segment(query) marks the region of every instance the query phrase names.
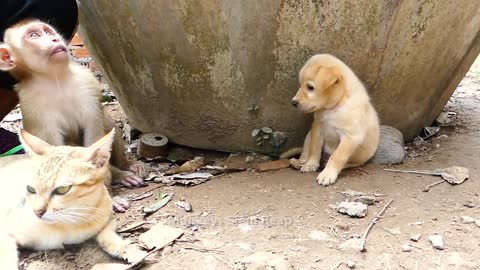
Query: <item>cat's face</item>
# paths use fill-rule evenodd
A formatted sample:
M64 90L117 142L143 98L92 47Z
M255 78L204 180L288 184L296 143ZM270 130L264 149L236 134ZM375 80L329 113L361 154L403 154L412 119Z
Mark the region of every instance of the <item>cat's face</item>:
M98 206L105 193L105 179L110 177L110 171L107 165L110 155L110 151L113 138L113 131L88 148L80 147L60 146L54 147L23 131L21 135L22 143L27 152L33 156L37 162L36 172L31 182L26 188L27 195L26 200L26 206L32 209L33 213L41 220L53 223L85 223L94 222L97 215L107 215L110 213L99 213Z

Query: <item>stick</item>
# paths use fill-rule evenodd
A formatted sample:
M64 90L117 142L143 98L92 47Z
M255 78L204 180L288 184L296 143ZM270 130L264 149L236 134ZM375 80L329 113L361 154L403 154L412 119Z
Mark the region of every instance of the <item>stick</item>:
M435 182L429 185L425 186L423 190L421 191L425 192L429 192L431 187L444 183L447 180L440 180L442 181Z
M334 270L340 267L343 263L344 262L340 262L336 264L331 270Z
M375 217L370 223L365 232L361 240L361 252L365 252L366 250L365 246L366 244L367 237L374 224L378 221L389 206L393 201L394 200L390 200L383 208Z
M410 173L415 174L421 174L437 176L441 176L441 174L440 172L428 171L424 171L406 170L388 169L384 169L385 171L394 172Z

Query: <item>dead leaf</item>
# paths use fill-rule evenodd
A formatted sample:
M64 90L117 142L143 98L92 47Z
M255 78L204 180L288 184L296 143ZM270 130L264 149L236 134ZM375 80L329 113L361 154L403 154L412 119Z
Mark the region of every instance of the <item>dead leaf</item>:
M140 235L138 239L145 244L148 249L154 249L152 248L160 249L164 247L178 238L183 234L183 230L179 228L175 228L165 225L161 222L159 222L148 231Z
M100 263L102 264L97 264L92 267L91 270L127 270L129 266L129 265L124 264L110 263Z
M181 173L190 172L194 172L205 164L205 160L204 157L195 157L194 159L186 162L179 167L174 168L169 170L165 172L165 175L169 175Z
M130 244L126 249L124 255L124 259L128 261L126 262L133 263L138 262L145 259L148 252L143 250L139 249L139 246L134 244Z
M203 183L207 181L213 177L213 175L209 173L197 172L196 173L180 174L170 175L172 176L166 176L160 177L154 180L154 182L168 185L172 185L179 184L189 186L194 186Z
M143 227L144 225L149 224L151 223L149 222L142 221L140 222L136 222L129 225L127 225L117 230L118 233L121 233L134 231L139 229Z
M438 170L441 174L440 176L444 179L451 184L460 184L464 182L465 180L469 178L469 171L467 168L458 166L454 166L447 168Z
M136 201L144 199L149 197L153 195L153 193L151 192L145 192L147 193L137 194L139 195L135 195L129 200L133 201Z

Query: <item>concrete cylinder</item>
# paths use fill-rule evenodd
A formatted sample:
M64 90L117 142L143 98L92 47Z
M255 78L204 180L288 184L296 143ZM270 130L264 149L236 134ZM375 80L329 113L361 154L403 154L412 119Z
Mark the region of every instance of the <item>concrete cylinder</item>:
M278 153L290 147L301 145L310 123L310 117L302 114L289 104L298 87L298 71L309 57L317 53L332 53L351 66L367 87L383 124L393 126L401 130L407 140L412 139L421 129L433 122L480 51L480 1L464 0L275 0L147 0L140 1L110 0L102 1L82 0L80 8L80 32L87 46L104 72L121 105L134 126L144 132L160 132L176 143L201 148L234 151L255 151L267 153ZM252 138L252 132L263 127L269 127L274 134L261 132Z

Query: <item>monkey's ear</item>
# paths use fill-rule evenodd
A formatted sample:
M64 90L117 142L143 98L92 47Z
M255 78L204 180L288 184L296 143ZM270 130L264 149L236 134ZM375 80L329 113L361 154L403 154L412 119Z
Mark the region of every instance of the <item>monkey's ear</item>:
M1 44L0 42L0 70L7 71L11 70L11 69L15 68L16 64L15 63L15 59L11 52L10 48L5 44Z
M110 132L93 144L87 148L86 161L92 164L97 168L101 168L108 164L111 155L111 151L115 133L114 127Z
M46 154L50 149L52 146L39 138L31 134L23 129L20 129L19 136L19 138L25 151L26 152L32 155L37 155L41 156Z

